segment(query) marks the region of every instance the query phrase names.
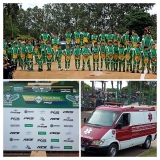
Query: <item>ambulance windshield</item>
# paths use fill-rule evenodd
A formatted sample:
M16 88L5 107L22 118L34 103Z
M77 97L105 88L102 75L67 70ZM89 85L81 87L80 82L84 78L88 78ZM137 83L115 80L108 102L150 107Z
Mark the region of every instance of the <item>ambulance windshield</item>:
M114 122L117 118L119 114L119 112L112 111L100 110L95 110L92 114L90 118L85 122L88 124L102 126L108 126L108 127L112 126Z

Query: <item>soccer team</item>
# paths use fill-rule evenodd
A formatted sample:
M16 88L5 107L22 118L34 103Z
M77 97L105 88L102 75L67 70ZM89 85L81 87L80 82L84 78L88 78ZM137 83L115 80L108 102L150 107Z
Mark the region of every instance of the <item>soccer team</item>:
M66 57L65 58L65 70L69 70L70 68L71 59L72 55L74 56L75 68L77 71L80 69L81 61L82 59L82 70L85 70L85 66L87 65L89 70L91 70L90 58L94 59L93 60L93 70L101 71L104 69L110 71L128 72L129 71L133 73L137 72L141 69L143 74L145 69L147 69L147 73L150 73L150 69L154 75L157 73L157 53L155 44L150 33L150 32L145 31L141 42L139 37L136 31L132 30L131 37L128 30L123 34L118 33L115 31L109 30L108 34L105 33L105 30L102 30L101 34L97 35L96 30L91 36L86 27L83 32L78 31L78 29L72 34L69 28L65 34L66 47L63 51L58 37L58 33L55 34L53 38L48 34L46 30L39 36L40 42L32 44L30 40L26 43L17 36L15 40L13 37L9 43L6 42L4 37L3 44L3 52L5 56L12 59L15 64L19 63L22 70L34 71L34 67L33 60L35 57L35 61L38 66L38 70L39 72L43 71L43 64L47 64L47 71L51 71L52 63L56 61L58 62L58 70L63 70L61 63L62 56ZM73 49L72 43L75 42L75 46ZM140 63L142 67L140 68Z

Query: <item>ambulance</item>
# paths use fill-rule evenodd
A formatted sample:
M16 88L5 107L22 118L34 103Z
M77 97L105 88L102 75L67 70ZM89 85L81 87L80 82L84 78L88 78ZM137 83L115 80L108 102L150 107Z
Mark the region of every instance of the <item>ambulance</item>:
M96 108L93 112L90 117L84 119L84 123L81 128L81 151L86 152L96 152L96 153L100 152L108 156L112 157L116 156L117 152L120 150L126 149L134 146L141 145L146 149L150 148L151 142L155 140L157 136L157 113L155 107L145 107L141 106L137 107L133 106L107 105L108 106L103 105Z

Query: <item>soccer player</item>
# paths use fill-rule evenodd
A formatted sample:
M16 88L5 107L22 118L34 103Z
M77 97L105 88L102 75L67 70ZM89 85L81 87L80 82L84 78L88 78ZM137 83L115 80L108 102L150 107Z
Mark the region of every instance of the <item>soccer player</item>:
M37 61L38 67L38 71L41 72L43 71L43 55L44 57L43 52L43 48L39 47L42 45L38 44L37 45L37 50L38 48L37 55Z
M46 32L48 31L44 30L44 33L41 34L39 38L39 39L45 43L47 43L47 41L51 41L51 36Z
M70 45L71 48L72 37L72 34L70 29L67 29L67 32L65 33L66 45Z
M87 28L84 28L84 32L81 33L81 37L82 43L81 44L82 46L80 47L85 48L83 47L86 42L88 45L90 37L90 35L88 31L87 33Z
M129 39L129 29L128 31L127 29L125 34L123 34L122 39L123 39L124 47L127 48Z
M106 43L106 36L105 31L106 30L102 29L102 33L99 35L98 40L101 45L102 42L102 40L105 45Z
M135 48L136 48L137 42L140 42L140 38L137 33L138 32L134 31L134 36L133 34L131 39L132 43L132 47Z
M151 37L150 32L147 32L146 35L147 36L142 39L142 48L144 48L144 46L148 46L148 49L151 49L152 47L153 42L154 43L153 39Z
M58 34L57 32L55 35L54 33L54 39L53 37L51 44L52 42L52 46L55 53L58 48L59 41ZM53 59L54 59L54 58L53 57Z
M95 42L98 42L98 34L97 36L96 31L94 31L92 37L91 35L92 47L93 49Z
M12 60L15 65L16 65L15 70L17 69L17 63L19 55L19 50L17 42L14 42L14 46L12 48Z
M106 36L107 42L108 45L111 40L113 42L114 35L112 34L112 30L109 30L109 32Z
M74 38L75 44L80 44L81 33L77 27L77 31L74 32Z
M117 71L118 69L118 62L119 52L118 41L114 41L114 46L113 47L114 53L113 58L114 70Z

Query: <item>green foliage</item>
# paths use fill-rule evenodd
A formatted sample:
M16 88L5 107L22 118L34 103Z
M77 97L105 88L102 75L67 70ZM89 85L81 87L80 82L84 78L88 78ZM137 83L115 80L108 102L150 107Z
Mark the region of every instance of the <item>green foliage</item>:
M31 35L19 35L22 40L32 40L36 38L29 36Z
M147 13L143 10L136 9L132 9L129 14L125 15L124 20L123 18L123 23L127 25L125 26L130 30L136 30L138 34L138 35L142 36L144 32L144 28L147 26L153 26L153 20L150 15L151 14Z
M86 89L91 90L92 90L92 86L91 88L88 84L84 83L84 90L88 90Z

